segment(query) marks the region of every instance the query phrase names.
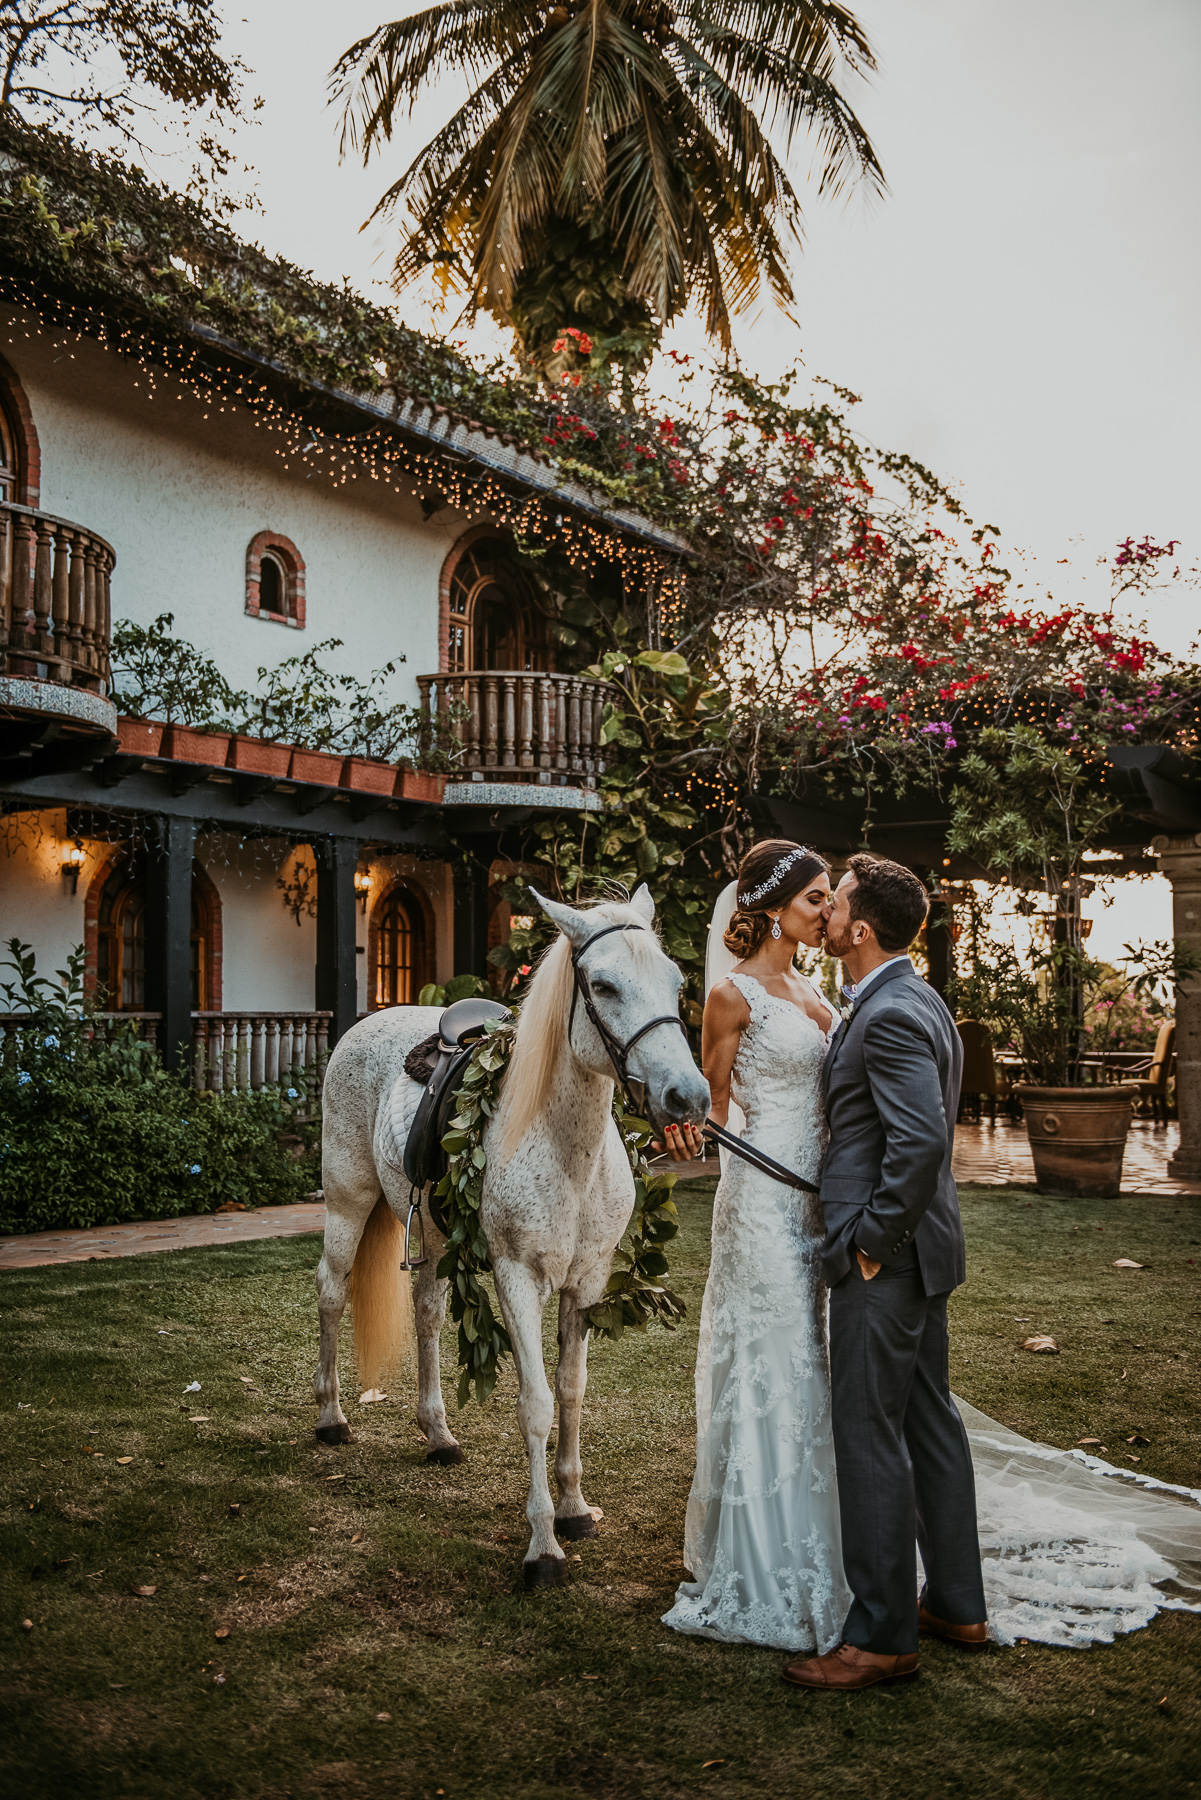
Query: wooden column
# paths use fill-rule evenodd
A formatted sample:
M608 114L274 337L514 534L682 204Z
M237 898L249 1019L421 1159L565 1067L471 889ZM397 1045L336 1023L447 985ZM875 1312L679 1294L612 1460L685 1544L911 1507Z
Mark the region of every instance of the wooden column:
M315 986L315 1008L330 1012L329 1044L334 1045L357 1020L356 925L354 877L360 846L350 838L322 839L312 845L317 866L317 956Z
M192 1045L191 928L192 869L195 825L190 818L152 816L147 858L147 894L145 936L145 1009L160 1013L159 1049L168 1070L190 1069Z
M473 973L486 979L488 974L488 896L490 864L465 854L454 866L454 918L453 937L455 974Z
M1176 1090L1180 1129L1179 1147L1167 1166L1170 1174L1179 1180L1201 1179L1201 977L1193 977L1176 987ZM1160 871L1168 875L1173 891L1173 933L1176 940L1201 954L1201 833L1178 837L1156 837L1151 845L1158 857Z

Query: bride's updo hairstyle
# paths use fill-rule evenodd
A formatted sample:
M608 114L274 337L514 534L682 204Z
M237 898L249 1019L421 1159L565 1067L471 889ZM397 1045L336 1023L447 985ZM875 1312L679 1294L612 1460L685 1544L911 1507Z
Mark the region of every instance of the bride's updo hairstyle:
M787 840L768 839L756 844L743 859L737 877L736 907L724 936L725 946L742 961L757 952L770 928L768 909L779 910L811 883L817 874L829 871L825 859L806 847Z

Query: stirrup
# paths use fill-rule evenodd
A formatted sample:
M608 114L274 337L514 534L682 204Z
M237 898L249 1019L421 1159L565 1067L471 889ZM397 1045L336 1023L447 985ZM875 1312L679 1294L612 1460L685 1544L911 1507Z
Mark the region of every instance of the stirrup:
M411 1199L406 1220L404 1238L404 1252L400 1266L403 1271L412 1271L424 1266L427 1260L424 1238L424 1226L421 1208L420 1194ZM419 1255L413 1256L414 1227L416 1227L416 1237Z

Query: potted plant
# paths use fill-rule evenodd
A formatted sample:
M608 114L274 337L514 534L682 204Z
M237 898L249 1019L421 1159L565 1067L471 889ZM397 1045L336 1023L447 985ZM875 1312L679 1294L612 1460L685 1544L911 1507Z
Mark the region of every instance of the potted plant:
M361 791L390 796L393 792L396 773L393 764L360 755L350 755L345 758L340 779L341 786Z
M118 747L121 753L156 757L161 754L161 745L166 726L164 721L134 717L120 716L117 721Z
M989 1025L999 1046L1019 1061L1024 1079L1015 1084L1027 1129L1039 1192L1115 1197L1120 1191L1124 1151L1139 1083L1107 1080L1119 1010L1113 1003L1114 994L1128 995L1164 1015L1174 983L1201 968L1201 960L1188 947L1161 942L1129 946L1116 966L1097 960L1062 939L1032 946L1024 956L1007 943L977 957L973 972L955 981L953 995L958 1012Z
M293 752L293 745L270 741L251 735L236 733L230 737L227 764L230 769L282 779L287 777Z

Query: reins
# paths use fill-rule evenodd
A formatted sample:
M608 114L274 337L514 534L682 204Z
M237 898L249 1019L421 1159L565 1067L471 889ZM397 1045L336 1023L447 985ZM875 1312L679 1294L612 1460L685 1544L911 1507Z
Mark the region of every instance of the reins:
M794 1173L759 1149L711 1120L707 1120L702 1129L703 1138L715 1143L781 1183L813 1195L819 1194L820 1189L817 1185Z

